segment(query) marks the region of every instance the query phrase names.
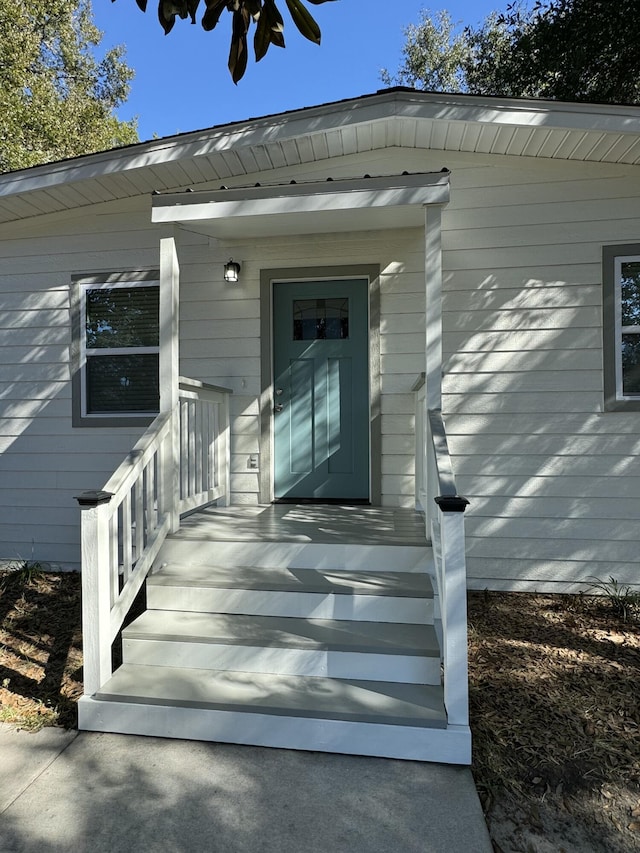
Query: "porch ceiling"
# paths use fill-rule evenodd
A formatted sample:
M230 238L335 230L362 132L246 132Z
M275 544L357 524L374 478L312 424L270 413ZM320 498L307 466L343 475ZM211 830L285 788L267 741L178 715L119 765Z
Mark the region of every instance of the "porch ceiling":
M153 196L152 221L156 223L178 223L213 237L228 239L239 236L275 236L281 234L327 233L344 230L375 230L392 227L397 228L416 227L424 224L423 207L428 204L446 204L449 200L449 172L445 170L437 173L405 174L398 176L365 176L360 179L332 180L235 188L222 188L216 191L190 192Z

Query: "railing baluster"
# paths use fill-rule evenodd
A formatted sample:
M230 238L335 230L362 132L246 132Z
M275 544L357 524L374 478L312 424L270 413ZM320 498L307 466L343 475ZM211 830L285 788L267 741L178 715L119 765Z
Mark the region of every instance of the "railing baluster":
M229 448L228 391L188 380L181 380L181 398L183 402L180 433L181 455L181 479L180 512L184 513L214 501L227 503L229 489L228 460Z
M158 473L157 480L157 499L158 515L159 521L168 510L167 497L167 453L168 449L167 440L165 439L159 442L157 458Z
M189 458L188 454L189 442L189 424L190 400L181 400L180 437L180 451L181 499L184 499L189 493Z
M144 527L145 531L145 547L148 541L149 532L155 530L156 526L155 515L155 489L154 464L155 454L149 461L145 469L144 483L145 487L145 523Z
M134 489L134 497L135 535L135 558L134 563L137 563L144 549L144 488L143 472L140 480L136 482Z
M122 551L123 573L124 583L128 581L131 575L133 562L132 555L132 517L131 492L129 489L123 497L122 506L122 528L121 532L122 540Z
M215 451L220 468L228 471L228 390L181 378L179 402L173 411L159 415L106 485L105 491L85 493L77 498L82 508L83 628L85 639L85 693L93 696L111 675L111 645L148 573L168 532L177 529L179 515L217 500L228 502L228 478L218 477L215 483L212 468ZM223 411L223 417L215 417L217 407Z
M218 427L216 441L217 448L216 457L218 468L218 478L217 487L222 494L222 502L226 505L230 499L230 416L229 395L223 395L219 402L219 414Z
M211 489L213 485L212 477L211 458L211 423L213 404L205 404L202 410L203 419L202 432L202 457L203 479L203 491L207 491Z
M217 455L219 450L216 438L219 434L220 410L220 403L211 406L209 410L210 423L209 432L209 470L210 488L215 489L220 488L219 473L219 464Z
M202 429L203 427L203 403L200 401L194 401L194 434L193 438L194 444L194 484L193 493L196 494L206 491L203 473L202 455L203 441Z
M120 591L120 576L118 540L119 527L118 522L118 511L110 516L107 522L107 527L109 554L109 561L111 580L111 606L116 601Z

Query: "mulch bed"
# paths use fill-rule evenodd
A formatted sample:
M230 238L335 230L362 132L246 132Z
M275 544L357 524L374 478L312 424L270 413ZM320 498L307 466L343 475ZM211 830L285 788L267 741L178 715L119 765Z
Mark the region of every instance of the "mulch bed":
M557 824L578 823L585 829L586 846L557 846L548 849L621 851L640 850L640 627L637 608L631 608L625 621L615 609L616 602L601 596L473 592L469 594L470 709L474 746L473 774L490 824L494 811L502 822L507 814L515 812L528 833L514 831L510 849L529 851L544 849L535 841L559 829L549 825L550 816Z
M608 597L475 592L469 593L470 708L475 760L472 768L497 853L544 853L548 851L622 853L640 848L640 611L631 607L625 620L615 611ZM80 575L44 573L26 568L0 574L0 720L33 730L50 724L73 728L77 721L76 703L82 691L81 600Z
M26 569L0 573L0 721L15 723L22 728L36 730L45 724L74 728L77 724L77 702L82 692L81 581L78 573L52 574Z

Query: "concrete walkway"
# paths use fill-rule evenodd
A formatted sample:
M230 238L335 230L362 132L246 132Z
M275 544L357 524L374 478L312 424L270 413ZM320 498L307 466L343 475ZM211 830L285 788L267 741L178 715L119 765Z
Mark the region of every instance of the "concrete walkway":
M492 847L469 769L411 762L107 734L70 732L49 728L32 735L0 724L0 853L203 853L491 853Z

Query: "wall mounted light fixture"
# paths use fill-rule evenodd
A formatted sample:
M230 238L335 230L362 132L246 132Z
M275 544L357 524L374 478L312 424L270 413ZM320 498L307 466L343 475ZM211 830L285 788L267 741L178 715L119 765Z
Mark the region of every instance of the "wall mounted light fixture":
M237 283L239 280L239 275L241 268L241 264L230 259L224 266L224 281L231 283Z

